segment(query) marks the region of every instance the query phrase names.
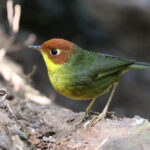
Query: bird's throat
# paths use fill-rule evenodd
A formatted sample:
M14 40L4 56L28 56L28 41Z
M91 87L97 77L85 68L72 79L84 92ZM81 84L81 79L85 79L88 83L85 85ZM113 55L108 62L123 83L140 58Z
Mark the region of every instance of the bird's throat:
M54 72L62 66L60 64L56 64L48 58L48 55L44 52L42 51L41 53L45 62L47 67L48 73L49 74L53 72Z

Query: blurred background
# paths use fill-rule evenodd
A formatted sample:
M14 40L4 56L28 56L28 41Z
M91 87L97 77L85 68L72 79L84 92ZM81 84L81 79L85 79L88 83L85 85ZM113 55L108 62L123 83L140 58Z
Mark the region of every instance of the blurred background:
M8 6L7 0L0 0L0 49L7 46L6 55L21 65L25 73L26 74L30 73L34 65L38 66L35 74L32 78L32 85L42 93L48 96L56 103L64 107L69 108L76 112L84 111L90 101L75 101L62 96L53 89L49 83L46 68L41 55L38 53L28 48L27 45L40 45L45 41L52 38L63 38L71 41L84 48L92 51L96 51L111 54L136 60L150 62L150 1L148 0L92 0L34 0L30 1L26 0L14 0L13 6L17 5L21 6L21 14L19 31L16 32L11 44L7 48L8 42L13 35L12 31L10 29L10 21L8 19L8 10L10 14L14 14ZM111 104L110 111L114 111L120 117L124 116L131 117L138 115L150 119L150 71L143 70L145 71L130 71L120 78L119 86ZM107 93L99 98L94 106L93 110L96 111L101 112L105 105L110 93Z

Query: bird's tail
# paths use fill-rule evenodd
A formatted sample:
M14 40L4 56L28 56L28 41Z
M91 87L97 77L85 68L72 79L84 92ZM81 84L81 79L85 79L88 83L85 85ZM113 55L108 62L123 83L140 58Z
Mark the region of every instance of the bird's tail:
M140 62L135 62L135 63L130 65L129 68L130 69L135 69L139 70L142 69L146 69L150 70L150 63Z

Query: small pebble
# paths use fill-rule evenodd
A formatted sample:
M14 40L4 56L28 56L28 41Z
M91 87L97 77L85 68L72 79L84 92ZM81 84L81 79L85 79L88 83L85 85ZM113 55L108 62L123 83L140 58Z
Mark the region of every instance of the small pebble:
M36 133L35 129L31 129L32 132L35 133Z
M13 100L14 98L14 96L12 95L7 95L6 98L8 100Z
M4 90L0 90L0 96L4 96L6 93Z
M134 119L136 121L131 124L134 126L138 126L142 125L147 121L145 119L138 116L135 116Z

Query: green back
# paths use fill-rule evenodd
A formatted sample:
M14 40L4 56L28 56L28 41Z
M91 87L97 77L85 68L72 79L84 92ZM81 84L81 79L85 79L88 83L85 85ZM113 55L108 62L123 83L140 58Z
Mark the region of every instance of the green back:
M67 64L64 65L64 67L72 73L73 73L81 78L89 78L94 80L117 72L121 72L119 73L126 71L128 67L129 66L135 62L131 61L117 57L110 55L99 53L83 50L80 48L78 48L74 55L72 57ZM72 69L69 69L70 68Z

